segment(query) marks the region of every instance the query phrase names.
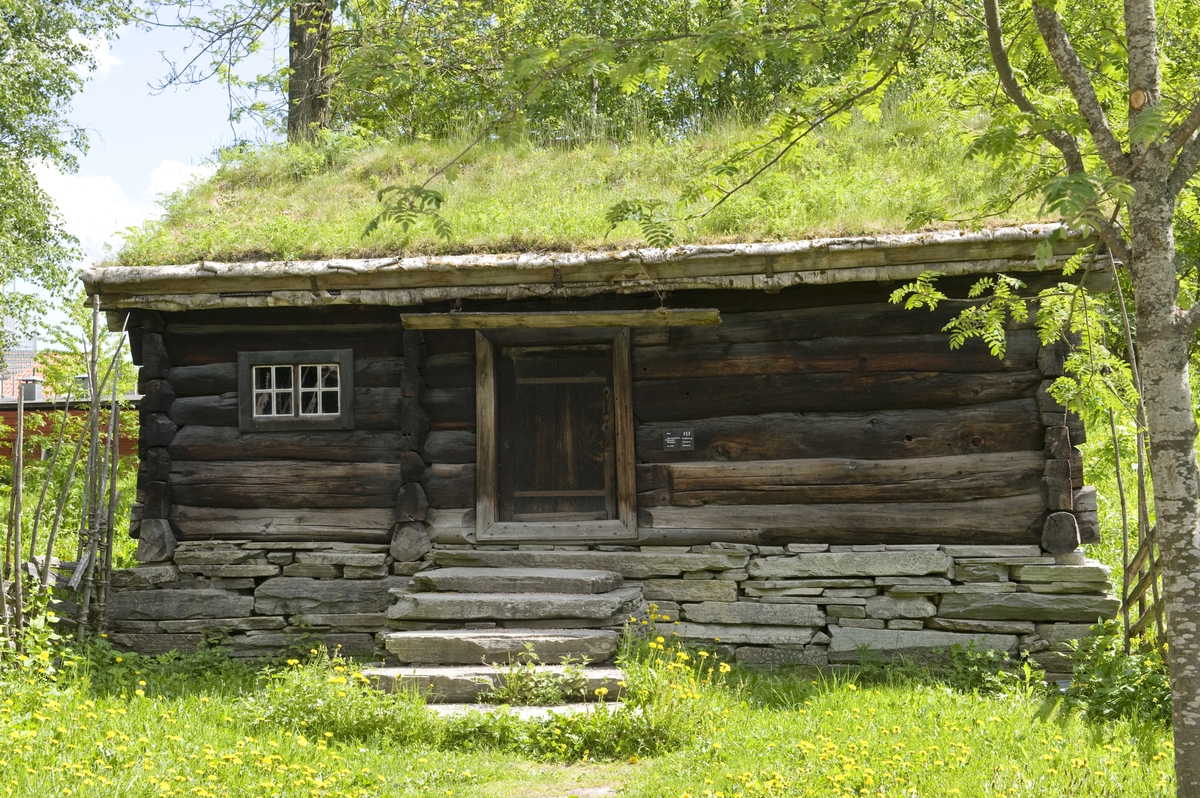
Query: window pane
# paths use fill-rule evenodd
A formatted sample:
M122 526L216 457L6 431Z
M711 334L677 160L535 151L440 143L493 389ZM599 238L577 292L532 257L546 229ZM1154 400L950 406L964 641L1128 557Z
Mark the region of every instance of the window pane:
M339 413L338 402L339 395L337 391L321 391L322 405L321 413L334 414Z
M301 391L300 397L301 399L301 414L315 414L319 413L318 402L319 392L315 391Z
M317 387L318 373L319 367L310 365L300 366L300 388L313 388Z
M288 391L287 393L275 393L275 405L276 415L284 415L289 416L294 415L293 410L293 395Z
M259 416L267 416L272 415L272 403L271 405L272 395L270 392L256 392L254 397L255 401L254 410L254 415Z
M321 388L335 388L339 386L338 377L338 365L321 366L322 375Z
M292 389L293 366L278 366L274 368L275 376L275 387L277 390L282 389Z
M254 367L254 387L257 389L268 389L272 387L271 382L271 376L272 372L270 367Z

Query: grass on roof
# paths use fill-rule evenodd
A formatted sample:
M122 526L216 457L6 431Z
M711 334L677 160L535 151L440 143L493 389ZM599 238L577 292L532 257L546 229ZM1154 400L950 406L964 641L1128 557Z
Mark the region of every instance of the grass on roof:
M232 261L466 253L482 251L567 251L646 246L637 227L628 221L609 233L604 212L616 202L628 199L661 200L672 213L685 186L703 177L707 166L755 131L731 122L676 141L657 138L618 143L599 141L568 146L491 142L472 151L450 175L431 184L446 196L442 214L453 231L449 241L440 239L426 220L406 235L397 224L386 223L368 237L362 234L380 209L375 193L384 186L418 184L459 150L461 141L403 143L338 136L322 146L298 148L270 145L219 154L217 172L209 179L164 199L164 216L129 232L114 261L123 265L176 264L201 260ZM877 125L858 120L803 143L790 158L701 219L674 224L677 243L761 241L904 231L915 218L951 220L973 216L990 198L1015 194L1016 186L986 162L967 158L962 126L944 118L915 119L892 110ZM1036 204L1018 204L988 224L1033 220L1037 213ZM678 216L703 209L693 205Z

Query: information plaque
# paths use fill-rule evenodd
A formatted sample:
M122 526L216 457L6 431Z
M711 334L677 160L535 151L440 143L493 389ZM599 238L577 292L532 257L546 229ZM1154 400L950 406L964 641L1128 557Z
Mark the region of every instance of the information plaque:
M690 451L694 450L694 432L692 428L675 428L663 430L663 451Z

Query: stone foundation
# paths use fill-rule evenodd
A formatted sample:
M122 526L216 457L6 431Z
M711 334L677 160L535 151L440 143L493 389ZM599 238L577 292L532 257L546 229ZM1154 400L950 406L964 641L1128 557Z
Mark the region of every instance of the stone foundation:
M402 529L392 546L352 543L218 541L180 542L171 561L145 564L114 574L109 611L110 639L118 646L147 653L194 650L208 636L219 634L232 657L261 657L304 651L319 642L355 657L396 661L384 644L396 630L432 632L443 629L478 630L615 629L633 616L702 647L718 647L725 655L752 666L856 664L865 657L937 662L955 643L1006 652L1026 652L1051 674L1070 671L1066 643L1085 635L1090 624L1118 613L1106 567L1086 559L1080 551L1054 556L1035 546L903 545L830 546L807 544L774 547L727 543L693 547L412 545Z

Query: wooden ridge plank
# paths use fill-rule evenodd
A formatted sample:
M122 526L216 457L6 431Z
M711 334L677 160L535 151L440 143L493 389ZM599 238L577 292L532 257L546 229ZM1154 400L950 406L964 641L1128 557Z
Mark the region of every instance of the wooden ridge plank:
M574 328L715 326L720 324L719 310L712 308L684 309L660 309L651 310L531 312L463 312L402 314L401 319L406 329L555 329Z

